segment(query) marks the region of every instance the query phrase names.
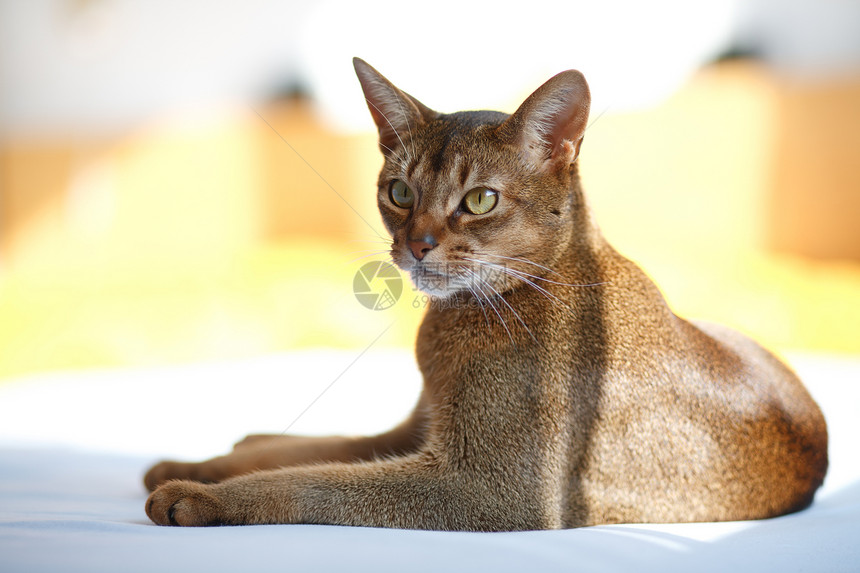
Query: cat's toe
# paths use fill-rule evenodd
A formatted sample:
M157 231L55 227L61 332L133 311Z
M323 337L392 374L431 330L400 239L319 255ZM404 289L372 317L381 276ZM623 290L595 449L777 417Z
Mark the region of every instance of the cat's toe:
M221 511L217 497L209 490L209 486L195 482L185 481L172 481L161 486L152 493L147 500L145 509L148 516L153 522L159 525L190 526L209 526L222 524Z

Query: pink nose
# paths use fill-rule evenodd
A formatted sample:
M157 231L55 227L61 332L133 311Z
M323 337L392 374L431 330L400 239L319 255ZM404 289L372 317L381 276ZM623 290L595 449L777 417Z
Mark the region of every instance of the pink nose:
M407 245L410 249L414 257L419 261L423 259L427 253L435 247L437 243L433 237L429 235L420 240L407 239Z

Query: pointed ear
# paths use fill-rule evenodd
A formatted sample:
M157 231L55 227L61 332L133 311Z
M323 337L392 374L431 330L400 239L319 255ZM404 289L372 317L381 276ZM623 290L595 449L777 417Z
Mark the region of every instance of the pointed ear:
M438 116L439 115L396 87L371 66L359 58L354 58L353 63L369 109L379 133L379 143L382 153L387 156L391 154L399 147L404 146L407 139L412 137L414 130L417 126Z
M503 139L520 147L523 153L534 166L540 169L553 168L566 168L577 159L587 123L590 105L590 91L583 75L575 70L568 70L553 77L534 92L505 123L498 128L497 132Z

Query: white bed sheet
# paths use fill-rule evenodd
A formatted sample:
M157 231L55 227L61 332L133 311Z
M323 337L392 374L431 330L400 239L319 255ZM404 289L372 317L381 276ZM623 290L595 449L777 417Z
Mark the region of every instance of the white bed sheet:
M824 410L830 428L830 473L812 508L796 514L757 522L607 526L561 531L501 533L451 533L301 525L205 528L197 529L154 527L142 510L146 494L139 479L158 453L204 457L224 451L231 441L250 431L283 431L334 379L338 379L290 429L305 433L378 431L407 413L420 383L408 352L370 352L349 368L355 353L320 350L240 362L145 370L56 374L13 381L0 386L0 572L197 571L553 571L860 571L860 462L857 445L860 434L860 360L794 356L791 360ZM199 406L193 410L182 409L191 402Z

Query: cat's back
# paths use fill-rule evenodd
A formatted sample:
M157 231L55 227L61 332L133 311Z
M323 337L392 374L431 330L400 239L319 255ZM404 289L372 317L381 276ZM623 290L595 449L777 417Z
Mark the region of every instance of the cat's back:
M687 321L672 314L661 298L640 282L650 280L627 269L631 284L614 289L618 298L626 289L635 302L625 303L619 298L609 303L619 317L632 321L616 333L612 363L602 384L599 422L593 431L585 481L591 504L588 514L590 523L646 521L703 521L763 518L798 510L809 504L827 469L827 429L821 412L796 375L776 357L750 339L726 327L708 323ZM651 298L651 312L641 311L646 298Z
M743 387L745 400L738 400L740 413L738 417L751 431L741 437L741 448L752 452L751 465L773 458L775 466L767 469L765 462L758 470L775 478L774 485L788 492L794 487L796 500L791 510L801 509L811 502L813 493L822 484L828 465L827 447L828 439L826 423L820 409L799 378L784 362L753 340L734 330L718 324L695 321L690 325L718 343L729 354L736 356L742 367L738 384ZM767 455L755 456L763 450L768 450Z

